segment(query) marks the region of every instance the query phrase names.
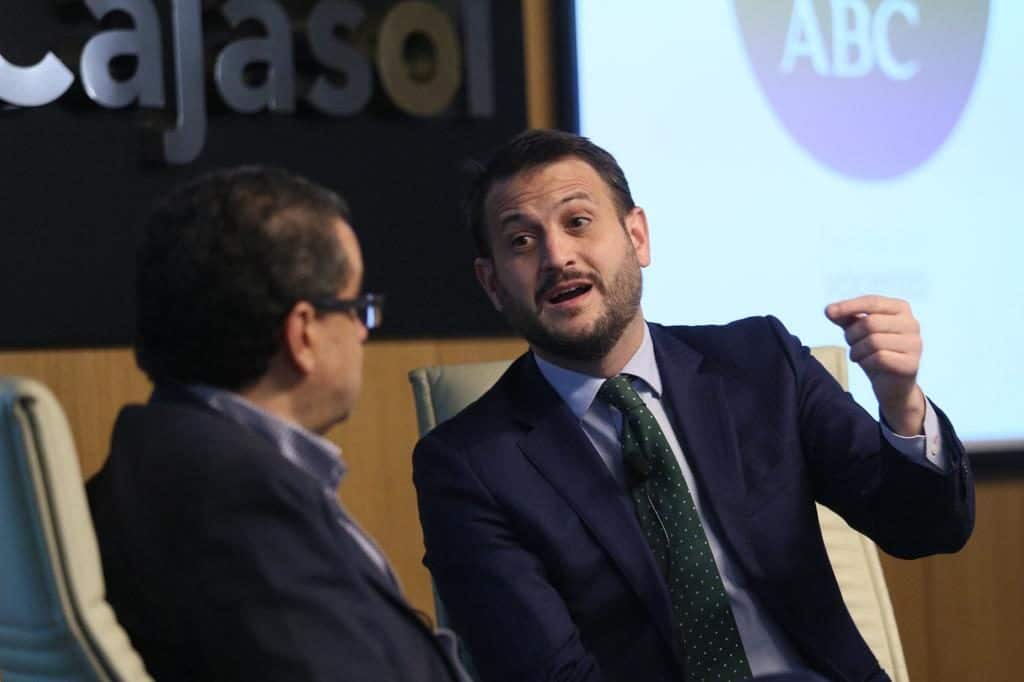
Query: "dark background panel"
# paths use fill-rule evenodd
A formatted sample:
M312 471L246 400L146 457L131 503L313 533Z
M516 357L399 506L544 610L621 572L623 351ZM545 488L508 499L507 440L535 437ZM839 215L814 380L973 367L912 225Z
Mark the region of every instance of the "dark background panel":
M146 159L143 130L155 115L132 107L120 110L105 109L85 98L79 84L57 102L37 108L5 107L0 113L0 155L4 169L0 186L0 292L5 310L0 330L0 348L117 345L132 341L134 252L139 226L154 201L172 187L210 169L246 162L284 166L340 192L350 202L367 264L366 288L388 294L386 324L379 335L394 338L505 334L507 328L480 291L473 277L471 240L460 223L459 198L465 183L464 164L526 127L521 3L503 0L491 2L496 114L486 118L469 117L460 92L450 110L431 118L415 118L391 105L376 79L372 104L354 117L328 117L299 104L296 114L237 114L220 104L208 78L206 144L196 161L177 167ZM35 0L5 0L5 19L0 24L0 53L11 63L31 65L50 49L59 53L80 82L76 51L85 39L117 22L95 23L85 12ZM167 3L161 3L165 66L173 61ZM311 2L282 2L293 20L303 21ZM209 62L226 39L212 29L206 40ZM360 2L371 16L387 10L396 2ZM458 3L438 2L444 10L458 14ZM173 102L174 78L167 78L168 102ZM206 25L219 3L207 3ZM174 110L157 113L173 121Z

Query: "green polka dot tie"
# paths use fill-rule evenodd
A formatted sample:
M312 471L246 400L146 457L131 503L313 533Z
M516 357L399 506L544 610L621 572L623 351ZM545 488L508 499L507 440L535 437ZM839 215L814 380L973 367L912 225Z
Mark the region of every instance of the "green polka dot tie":
M752 676L726 593L706 537L701 520L677 461L656 419L633 388L627 376L620 375L607 380L598 392L598 398L620 411L624 417L620 440L636 511L640 525L657 562L662 568L671 598L673 612L685 642L687 681L743 680Z

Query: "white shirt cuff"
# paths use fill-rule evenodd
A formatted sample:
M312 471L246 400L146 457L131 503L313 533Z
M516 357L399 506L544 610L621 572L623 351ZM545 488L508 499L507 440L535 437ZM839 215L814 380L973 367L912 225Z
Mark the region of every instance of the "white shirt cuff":
M889 428L884 419L880 419L880 423L884 436L891 445L902 454L918 462L928 462L931 466L940 471L945 472L949 470L948 454L944 451L941 430L937 415L930 401L926 399L926 411L924 423L924 435L910 436L903 436L896 433Z

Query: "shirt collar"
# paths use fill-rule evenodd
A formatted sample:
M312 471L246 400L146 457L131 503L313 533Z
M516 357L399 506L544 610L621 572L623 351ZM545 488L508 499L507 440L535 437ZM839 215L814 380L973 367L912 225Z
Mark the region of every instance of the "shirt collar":
M577 372L558 366L534 354L540 372L577 417L581 419L590 408L599 389L606 379ZM655 357L653 343L646 323L643 328L643 336L640 346L623 368L620 374L628 374L643 381L656 397L661 397L662 384Z
M266 411L234 392L202 384L190 384L185 387L191 394L208 406L231 420L268 438L278 449L286 459L313 477L324 486L336 490L347 470L339 447L329 440Z

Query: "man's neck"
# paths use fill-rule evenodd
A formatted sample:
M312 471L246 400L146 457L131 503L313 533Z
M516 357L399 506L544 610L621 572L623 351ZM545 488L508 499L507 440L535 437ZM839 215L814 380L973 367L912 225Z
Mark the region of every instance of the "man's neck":
M321 435L321 430L311 417L313 410L310 399L306 396L298 378L294 374L282 372L272 364L271 368L256 381L238 390L239 395L254 405L276 417Z
M645 323L642 313L639 311L623 332L619 339L610 351L600 358L594 359L583 359L575 357L552 354L531 345L531 350L545 360L560 367L591 376L607 378L615 376L620 373L639 348L643 340Z

